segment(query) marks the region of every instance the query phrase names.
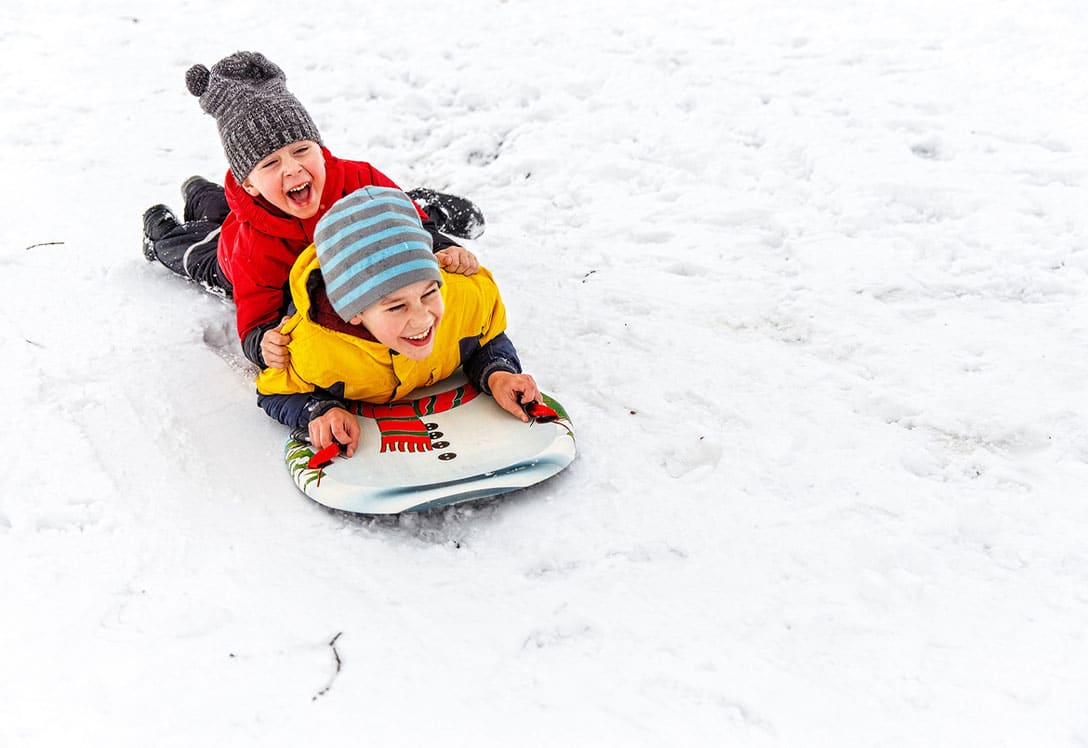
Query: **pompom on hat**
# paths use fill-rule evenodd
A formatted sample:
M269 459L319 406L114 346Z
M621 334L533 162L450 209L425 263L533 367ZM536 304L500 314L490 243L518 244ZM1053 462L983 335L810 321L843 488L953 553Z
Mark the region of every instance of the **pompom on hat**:
M402 191L369 185L338 200L316 224L314 242L328 297L335 311L344 321L348 321L384 297L410 284L432 280L443 284L438 262L432 251L433 245L431 234L423 228L414 204Z
M318 130L308 113L285 86L286 77L282 70L260 53L240 51L222 59L209 70L203 65L194 65L186 72L186 86L192 95L199 97L202 109L216 119L224 151L235 178L241 183L261 159L289 144L303 140L321 141Z

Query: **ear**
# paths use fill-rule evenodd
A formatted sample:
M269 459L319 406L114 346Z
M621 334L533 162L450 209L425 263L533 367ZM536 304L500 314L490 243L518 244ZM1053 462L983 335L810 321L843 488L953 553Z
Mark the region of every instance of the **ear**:
M259 196L259 190L247 179L243 180L242 186L245 191L253 197Z

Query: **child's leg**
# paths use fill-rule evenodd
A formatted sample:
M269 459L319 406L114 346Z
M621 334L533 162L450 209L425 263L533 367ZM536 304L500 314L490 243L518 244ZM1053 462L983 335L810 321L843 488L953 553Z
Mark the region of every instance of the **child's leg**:
M183 258L183 265L189 276L210 291L223 294L228 298L232 297L233 288L230 282L223 273L218 262L217 250L219 233L219 226L207 235L204 239L188 248Z
M222 187L199 176L192 176L182 184L182 194L184 198L184 207L183 218L185 222L204 220L220 224L225 220L230 210L225 197L225 193Z
M205 220L197 220L179 224L160 237L150 240L153 247L153 256L148 259L156 259L173 272L186 278L199 282L211 291L228 296L232 295L232 287L220 270L217 258L217 245L221 227L219 223Z
M179 223L171 210L166 205L156 205L144 213L144 255L150 261L157 260L176 274L200 283L211 292L232 296L232 286L220 269L217 257L217 244L221 226L230 210L222 187L198 176L187 179L181 188L185 200L184 223Z
M435 223L440 232L457 237L469 239L476 239L483 233L485 226L484 216L478 207L471 201L465 198L450 194L438 192L428 188L417 188L407 191L408 196L425 211Z

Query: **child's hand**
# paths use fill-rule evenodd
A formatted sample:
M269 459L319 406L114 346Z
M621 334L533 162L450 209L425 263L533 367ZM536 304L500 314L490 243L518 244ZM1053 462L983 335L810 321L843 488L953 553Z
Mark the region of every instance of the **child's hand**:
M335 407L318 417L310 421L308 430L311 444L316 450L324 449L335 441L346 446L346 457L351 457L356 449L360 432L359 424L356 417L343 408Z
M280 332L283 326L290 318L285 316L278 327L265 332L261 340L261 353L267 367L281 369L285 369L290 359L290 353L287 346L291 342L291 337Z
M475 255L464 247L456 246L451 246L435 253L441 267L448 272L465 275L475 274L479 268L479 262Z
M487 384L494 398L499 405L523 422L529 422L529 417L522 408L522 403L527 403L541 399L541 395L533 377L527 374L516 374L504 371L496 371L489 376Z

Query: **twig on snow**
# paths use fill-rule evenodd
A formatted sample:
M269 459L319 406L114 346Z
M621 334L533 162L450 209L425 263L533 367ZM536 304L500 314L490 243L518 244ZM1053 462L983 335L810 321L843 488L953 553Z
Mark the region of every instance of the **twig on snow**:
M49 242L42 242L31 245L25 248L25 252L35 248L45 246L51 246L62 245L65 243L62 241L53 241Z
M335 670L328 683L324 688L319 691L312 697L312 701L316 701L320 697L326 694L331 688L336 678L341 670L342 662L335 645L343 632L338 632L328 643L333 653L335 661Z

